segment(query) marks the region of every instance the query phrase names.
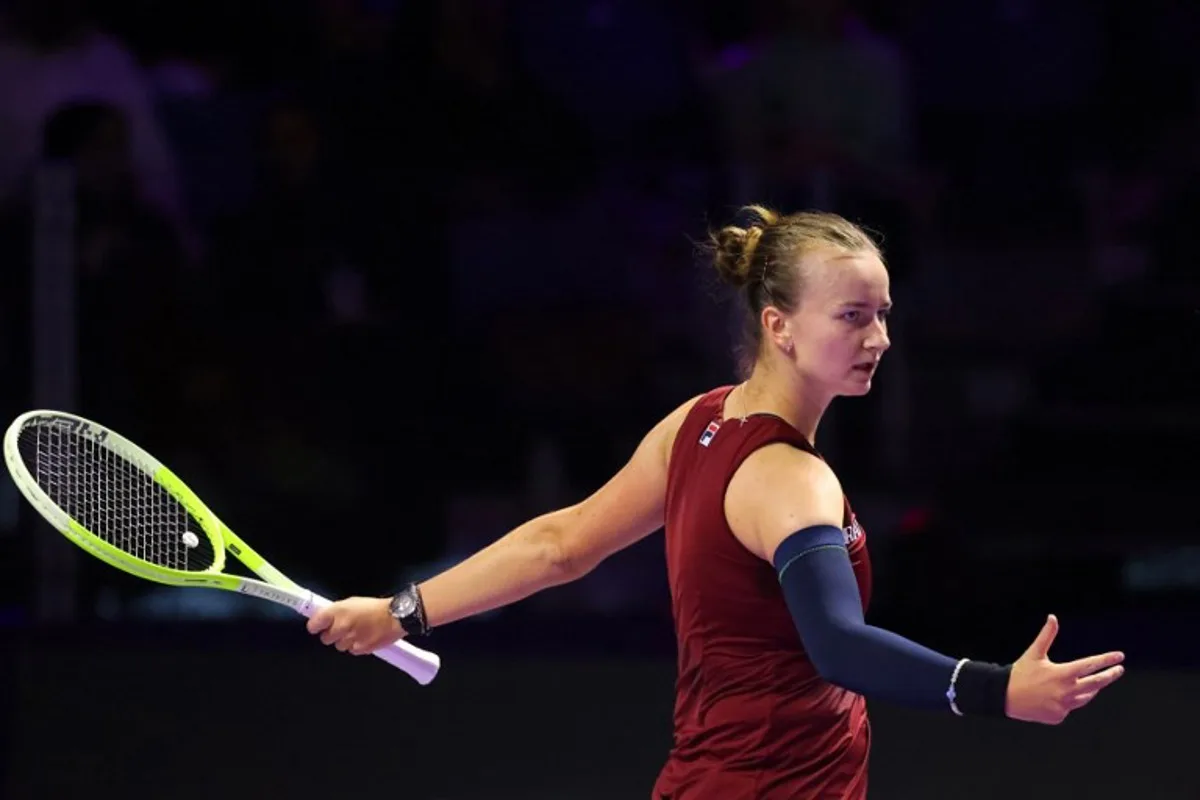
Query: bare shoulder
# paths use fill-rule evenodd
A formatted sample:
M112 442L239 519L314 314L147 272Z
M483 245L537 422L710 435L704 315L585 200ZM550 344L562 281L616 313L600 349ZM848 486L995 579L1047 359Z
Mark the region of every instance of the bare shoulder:
M747 549L764 560L771 561L777 546L794 531L817 525L841 526L844 498L840 482L828 464L818 457L786 443L773 443L758 449L747 458L732 477L725 496L725 511L731 530Z
M682 403L661 420L648 434L647 439L655 438L656 444L661 450L665 465L669 459L674 442L680 428L688 415L696 404L704 395L700 394L693 397Z

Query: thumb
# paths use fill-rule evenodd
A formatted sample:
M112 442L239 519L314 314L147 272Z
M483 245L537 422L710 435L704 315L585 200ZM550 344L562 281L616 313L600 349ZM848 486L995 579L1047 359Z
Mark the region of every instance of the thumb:
M1055 639L1059 629L1059 623L1055 615L1049 614L1046 622L1027 652L1032 657L1038 659L1047 659L1049 651Z
M307 622L306 627L309 633L316 634L321 632L330 626L333 620L333 614L330 607L327 607L314 614Z

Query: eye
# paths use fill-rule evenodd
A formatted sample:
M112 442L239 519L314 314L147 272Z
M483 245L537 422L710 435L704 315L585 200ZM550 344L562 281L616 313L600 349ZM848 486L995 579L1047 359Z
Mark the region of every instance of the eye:
M886 321L889 317L891 313L891 308L883 308L879 311L878 315L881 320Z
M856 322L860 320L862 312L857 309L852 309L844 311L840 316L840 319L849 322Z

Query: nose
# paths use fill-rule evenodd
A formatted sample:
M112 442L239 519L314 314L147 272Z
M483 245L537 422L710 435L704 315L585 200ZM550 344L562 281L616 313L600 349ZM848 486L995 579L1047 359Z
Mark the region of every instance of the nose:
M875 354L881 355L889 349L891 344L887 329L886 323L882 320L877 320L873 325L864 345L866 349Z

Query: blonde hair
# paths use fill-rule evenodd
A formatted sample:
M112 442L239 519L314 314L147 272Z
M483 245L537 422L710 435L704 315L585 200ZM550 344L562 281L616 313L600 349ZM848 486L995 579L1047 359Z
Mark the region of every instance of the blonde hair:
M759 353L762 335L759 318L764 308L771 304L785 313L792 313L797 307L805 282L799 263L805 254L821 247L831 247L853 253L866 251L882 257L878 245L862 228L834 213L809 211L784 215L763 206L753 205L740 210L748 219L745 225L728 225L709 235L714 267L723 281L739 291L747 314L742 370L747 373Z

